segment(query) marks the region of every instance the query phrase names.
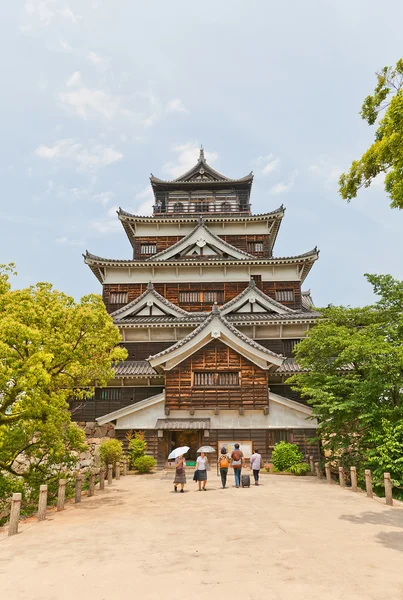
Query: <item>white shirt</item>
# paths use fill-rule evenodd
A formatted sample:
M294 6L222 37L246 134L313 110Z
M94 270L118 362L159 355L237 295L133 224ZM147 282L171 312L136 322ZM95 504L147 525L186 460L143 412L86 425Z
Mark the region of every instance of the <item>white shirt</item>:
M207 466L207 457L202 458L200 455L197 459L196 464L197 462L197 469L200 470L206 470Z
M250 460L250 464L253 470L260 470L261 468L262 457L261 456L259 453L255 453L251 456Z

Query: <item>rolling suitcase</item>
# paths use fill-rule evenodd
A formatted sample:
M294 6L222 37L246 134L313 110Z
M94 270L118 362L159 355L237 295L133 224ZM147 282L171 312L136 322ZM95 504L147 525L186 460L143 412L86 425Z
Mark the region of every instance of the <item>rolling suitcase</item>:
M250 477L251 476L243 474L245 475L241 475L241 486L244 487L250 487Z

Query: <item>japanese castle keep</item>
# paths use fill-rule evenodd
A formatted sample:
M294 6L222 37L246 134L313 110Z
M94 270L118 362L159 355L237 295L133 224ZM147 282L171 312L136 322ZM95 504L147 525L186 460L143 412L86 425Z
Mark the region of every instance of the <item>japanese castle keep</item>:
M317 248L296 256L277 257L273 251L284 213L283 207L264 214L252 214L250 202L253 173L239 179L228 178L207 165L202 148L197 164L189 171L172 182L150 177L155 200L152 216L142 217L119 210L118 215L133 251L133 258L125 260L99 257L87 252L83 259L103 286L104 302L122 336L122 345L128 349L128 359L116 367L116 375L107 388L96 389L94 399L73 407L74 420L113 424L116 438L124 440L128 431L144 430L149 453L154 455L160 467L164 466L169 450L176 445L190 445L189 459L194 458L199 445L242 444L246 457L254 444L267 460L276 441L285 440L297 443L304 454L312 454L315 449L308 442L314 434L316 422L310 419L311 409L286 383L287 377L299 369L293 358L293 349L319 316L313 309L310 294L301 287L318 257Z

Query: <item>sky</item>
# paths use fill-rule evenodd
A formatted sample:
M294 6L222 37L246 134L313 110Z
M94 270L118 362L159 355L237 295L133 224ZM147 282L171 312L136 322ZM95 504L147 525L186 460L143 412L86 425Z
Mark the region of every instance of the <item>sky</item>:
M252 209L255 213L271 211L284 203L286 211L274 251L279 256L298 254L319 246L320 256L303 286L310 289L316 306L331 304L362 305L375 301L364 273L389 273L403 280L403 211L392 210L380 180L348 204L337 193L337 178L372 142L375 130L358 116L362 101L375 87L375 72L386 65L392 65L402 56L401 35L403 4L398 0L338 0L273 1L269 0L187 2L180 0L142 2L135 0L17 0L2 3L0 25L1 121L0 172L0 263L15 262L19 273L14 285L21 288L44 280L77 299L90 292L101 293L101 286L81 258L86 249L97 255L112 258L131 258L131 247L116 214L117 207L139 214L150 214L152 202L149 174L168 179L181 175L195 163L202 143L209 163L228 177L239 178L253 170Z

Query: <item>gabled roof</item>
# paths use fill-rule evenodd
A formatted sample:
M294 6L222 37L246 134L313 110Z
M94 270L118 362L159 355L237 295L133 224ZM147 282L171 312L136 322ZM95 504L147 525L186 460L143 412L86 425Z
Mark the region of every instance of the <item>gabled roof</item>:
M225 304L221 308L221 315L227 315L230 313L236 313L248 304L256 304L261 308L260 313L265 312L281 314L286 316L290 313L292 314L294 311L266 295L257 287L255 281L252 279L247 287L237 296ZM251 312L249 309L244 312Z
M319 258L319 252L316 246L313 250L296 256L260 258L245 256L242 257L242 265L250 266L263 266L287 264L300 264L300 270L299 276L301 281L305 279L313 264ZM103 282L105 276L104 267L142 268L152 265L156 267L156 262L148 260L141 261L122 259L112 259L100 257L87 252L83 255L85 264L88 264L101 283ZM197 257L197 266L235 266L240 262L240 258L226 258L216 257L209 258ZM177 260L175 259L168 261L158 261L158 268L177 266L184 267L194 267L195 263L191 258ZM241 252L237 248L237 252Z
M100 426L117 419L152 406L161 403L165 401L165 390L163 392L154 396L150 397L131 405L122 408L97 418L96 420Z
M160 185L173 184L195 184L238 183L248 183L252 184L253 178L253 174L251 173L240 179L232 179L225 176L214 169L207 163L204 154L204 149L201 148L198 160L195 166L179 177L169 181L160 179L151 175L150 180L153 187Z
M188 234L170 247L147 259L147 262L154 262L162 260L168 260L173 257L182 252L192 250L193 247L200 252L200 248L205 248L215 251L214 258L220 257L217 251L228 254L234 258L244 259L248 258L253 260L256 257L233 246L209 230L201 217L197 226Z
M132 301L119 309L111 313L112 318L120 322L128 317L143 316L149 316L150 313L146 314L141 314L144 309L155 307L158 310L154 311L154 316L171 316L179 318L185 316L190 317L189 313L166 299L155 290L152 283L150 281L146 289L142 294Z
M173 368L192 354L213 340L218 339L252 362L256 364L261 368L266 370L270 370L281 365L284 359L283 357L262 346L241 332L222 315L217 305L214 305L213 309L207 319L192 332L172 346L155 355L147 358L152 367L158 370L169 370Z

